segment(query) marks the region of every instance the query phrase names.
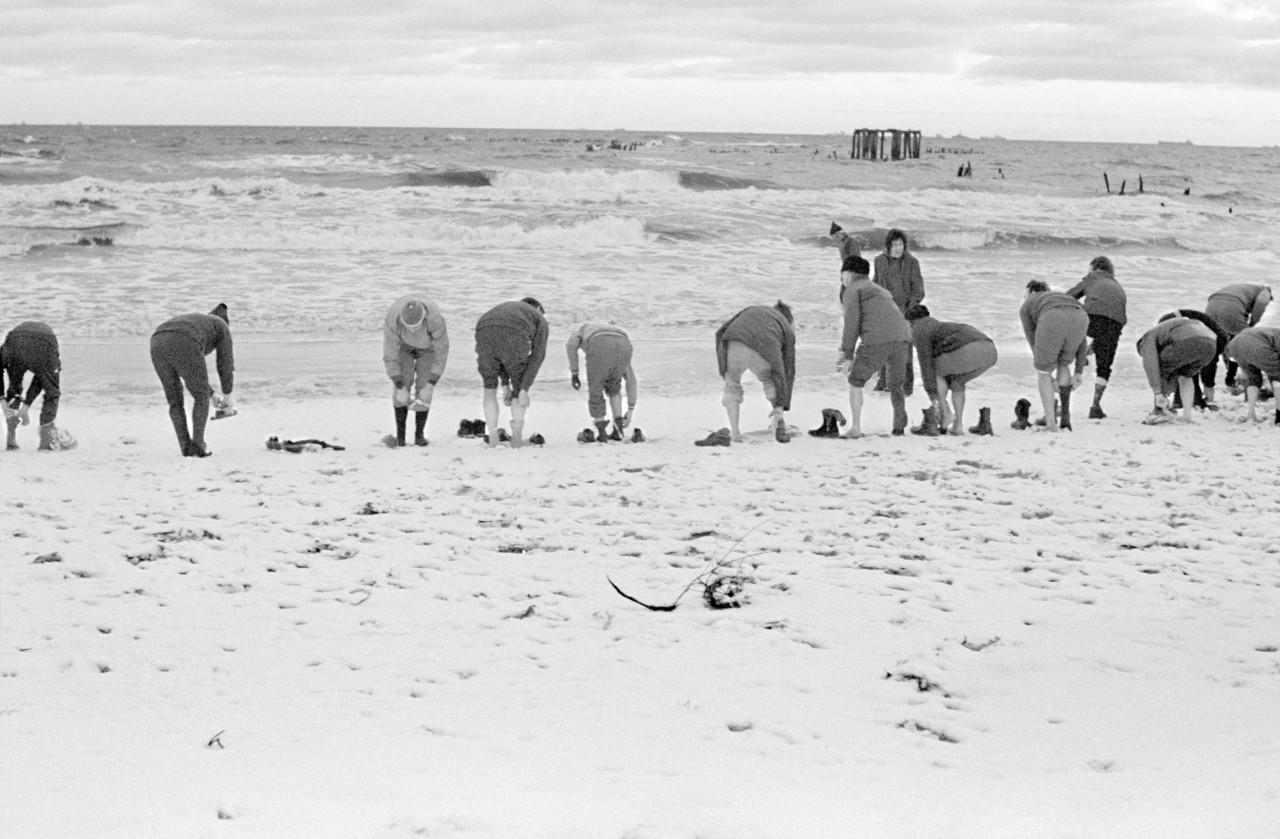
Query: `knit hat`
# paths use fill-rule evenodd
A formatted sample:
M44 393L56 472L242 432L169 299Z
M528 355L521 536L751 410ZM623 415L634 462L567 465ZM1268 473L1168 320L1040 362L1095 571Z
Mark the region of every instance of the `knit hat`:
M208 313L219 318L229 325L228 309L225 303L219 303Z
M422 303L415 300L410 300L405 305L402 310L400 317L400 322L407 328L415 328L421 325L425 319L426 313L425 308Z
M841 226L834 221L832 221L831 226L829 231L829 235L834 235L842 230Z

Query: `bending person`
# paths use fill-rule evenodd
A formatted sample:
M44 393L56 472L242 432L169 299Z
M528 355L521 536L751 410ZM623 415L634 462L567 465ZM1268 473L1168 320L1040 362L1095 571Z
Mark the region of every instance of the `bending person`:
M42 322L28 321L19 324L8 333L0 347L0 390L6 377L9 385L4 390L3 410L7 428L6 449L17 449L16 428L30 424L29 412L34 400L43 393L43 398L39 420L39 451L54 451L73 448L76 444L74 439L55 425L60 399L60 352L57 338L52 328ZM32 373L32 378L24 397L21 390L26 373Z
M1143 367L1154 397L1153 413L1143 422L1154 424L1172 421L1176 417L1169 395L1176 389L1180 392L1183 406L1193 405L1194 396L1194 378L1216 353L1217 339L1213 332L1202 323L1188 318L1174 317L1160 322L1141 337L1136 345L1143 362ZM1182 421L1189 421L1190 408L1183 408Z
M588 321L571 333L566 342L572 385L576 391L581 388L578 352L582 350L586 363L589 414L596 428L596 439L601 442L623 439L622 430L629 426L638 399L637 380L632 364L633 348L629 336L625 330L615 325ZM613 432L609 433L606 415L606 395L613 420ZM625 379L628 407L624 415L622 409L622 384Z
M1026 340L1032 348L1045 421L1044 427L1051 432L1061 428L1071 430L1070 397L1073 388L1079 385L1087 359L1087 345L1088 317L1080 303L1069 295L1051 290L1044 281L1034 280L1027 284L1026 296L1020 310L1020 318ZM1061 416L1056 418L1054 409L1055 391L1061 406ZM1075 374L1071 373L1070 366L1074 358Z
M1092 350L1097 364L1093 402L1089 412L1089 419L1102 419L1106 416L1101 407L1101 401L1112 374L1112 367L1123 328L1127 321L1127 299L1125 291L1115 278L1111 260L1105 256L1098 256L1091 261L1088 274L1066 293L1077 300L1083 298L1083 306L1089 320L1087 337L1092 338Z
M922 383L933 404L941 432L959 436L965 433L963 421L966 398L966 385L995 365L998 355L994 342L986 335L968 324L937 321L923 303L908 309L905 316L910 325L915 348L919 359ZM953 404L948 405L948 394Z
M530 402L529 392L545 359L549 330L542 305L535 298L527 297L520 300L500 303L479 318L475 330L478 368L483 384L483 411L486 424L488 445L493 449L502 441L503 431L499 425L498 386L503 386L503 402L511 408L511 446L518 448L524 445L523 429Z
M211 398L220 409L228 410L233 407L234 364L232 336L230 331L226 304L220 304L209 314L192 313L178 316L161 324L151 337L150 353L153 366L160 380L169 408L169 414L183 457L208 457L211 453L205 445L204 434L209 415ZM209 383L205 357L216 351L216 364L221 386L221 396L214 395ZM185 415L183 385L192 395L191 423L189 427Z
M432 300L422 295L406 295L392 303L385 316L383 328L383 360L387 374L393 385L393 410L396 436L384 438L384 442L391 447L406 446L406 427L408 411L412 410L415 415L414 446L427 446L425 430L434 391L446 367L450 347L445 320L438 305Z
M785 443L791 441L783 413L790 409L795 374L795 336L793 315L789 306L780 300L772 306L751 306L740 311L723 324L715 334L718 371L724 382L722 401L729 423L729 441L741 443L740 410L745 397L741 377L750 370L762 384L765 398L771 405L769 421L778 442ZM699 441L698 445L715 445L726 444L717 436L724 432L714 432L705 440Z
M1272 394L1275 398L1275 424L1280 426L1280 327L1251 327L1243 330L1229 343L1225 353L1239 365L1240 370L1246 377L1246 421L1257 421L1256 409L1264 374L1269 380Z
M1219 360L1223 355L1231 337L1228 333L1219 326L1215 320L1203 312L1191 309L1180 309L1164 315L1159 320L1163 321L1177 317L1185 317L1202 323L1214 333L1216 340L1216 351L1214 357L1202 369L1194 381L1195 400L1194 408L1216 411L1215 398L1216 377ZM1179 393L1173 407L1181 407L1181 398Z
M1245 329L1255 326L1260 322L1272 298L1271 288L1257 284L1241 283L1226 286L1210 295L1204 310L1232 339ZM1224 383L1229 387L1235 387L1236 363L1228 361Z

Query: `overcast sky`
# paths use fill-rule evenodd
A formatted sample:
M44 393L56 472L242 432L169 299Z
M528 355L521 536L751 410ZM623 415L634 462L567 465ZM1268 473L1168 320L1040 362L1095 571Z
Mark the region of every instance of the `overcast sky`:
M919 128L927 134L1001 135L1009 138L1123 141L1190 140L1203 144L1280 145L1280 0L890 0L880 3L814 0L138 0L0 0L0 123L376 125L830 133L865 127Z

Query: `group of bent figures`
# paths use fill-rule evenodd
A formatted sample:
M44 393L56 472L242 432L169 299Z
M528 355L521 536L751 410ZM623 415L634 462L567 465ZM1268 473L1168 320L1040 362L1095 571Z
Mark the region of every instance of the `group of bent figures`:
M892 435L907 431L906 397L913 393L915 356L930 403L914 435L963 435L966 385L993 367L999 357L993 340L971 325L937 320L928 310L920 267L901 230L891 229L872 269L852 237L833 222L829 234L841 257L839 297L845 316L836 366L848 381L849 418L829 408L814 436L864 437L861 419L865 386L879 374L875 389L888 391L893 411ZM1181 308L1168 312L1136 342L1153 399L1148 425L1185 419L1192 409L1214 410L1218 359L1226 360L1226 386L1246 397L1246 421L1257 421L1257 401L1274 396L1280 406L1280 328L1258 326L1273 294L1268 286L1238 282L1213 292L1202 309ZM1053 291L1042 280L1029 281L1019 315L1034 361L1043 416L1032 424L1026 399L1015 407L1014 428L1072 429L1071 399L1092 353L1097 366L1089 419L1105 419L1102 402L1126 320L1127 298L1108 257L1093 258L1087 274L1067 292ZM233 415L234 356L227 306L221 303L210 312L182 314L161 324L150 338L151 361L163 388L182 456L208 457L205 430L212 407L220 417ZM549 330L542 303L529 297L498 304L480 317L474 329L478 373L483 383L483 423L463 420L460 436L483 436L490 447L542 442L540 436L523 437L531 389L545 359ZM714 335L728 425L695 442L701 446L727 446L742 440L739 412L744 399L743 375L750 370L760 382L771 406L770 427L778 442L790 441L785 412L790 409L796 366L792 308L780 300L775 304L749 306L728 319ZM414 445L427 446L426 427L435 387L445 372L450 346L446 321L437 303L426 295L408 294L390 304L383 323L383 362L391 384L395 433L382 441L393 448L407 446L408 414L414 414ZM0 371L8 449L17 448L16 428L30 424L29 407L43 393L38 449L52 451L74 447L75 439L56 426L61 365L56 334L47 324L30 320L13 327L0 346ZM623 440L639 397L630 336L621 326L586 321L565 342L573 388L581 389L579 353L585 358L589 413L594 426L577 435L581 442ZM205 358L214 353L221 393L211 389ZM991 434L989 409L970 433ZM500 426L499 389L502 404L510 408L510 432ZM194 399L187 423L184 388ZM24 395L23 380L29 372L33 377ZM630 439L644 440L638 428Z

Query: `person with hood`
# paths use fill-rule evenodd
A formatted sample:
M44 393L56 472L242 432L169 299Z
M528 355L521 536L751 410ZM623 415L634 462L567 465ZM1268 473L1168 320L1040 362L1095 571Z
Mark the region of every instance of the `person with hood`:
M968 324L937 321L924 304L918 304L907 311L905 317L910 325L913 343L919 358L922 383L933 404L934 418L941 432L958 436L964 434L963 418L966 399L966 385L994 366L998 358L995 343L985 334ZM947 402L948 394L953 402L950 407ZM920 433L929 433L927 428Z
M1070 397L1072 390L1079 385L1087 360L1087 344L1088 317L1082 305L1074 298L1062 292L1051 291L1044 281L1032 280L1026 285L1026 296L1020 310L1020 318L1026 339L1033 351L1033 363L1037 373L1039 393L1045 414L1044 426L1048 431L1071 430ZM1061 418L1055 416L1055 390L1061 406ZM1075 375L1069 370L1073 358L1075 362Z
M407 415L411 409L415 416L414 446L426 446L425 428L435 388L442 376L446 366L450 348L446 322L438 305L431 299L423 295L409 294L396 299L387 310L383 326L383 359L386 372L393 386L393 410L396 434L383 439L390 448L406 446Z
M17 449L16 432L18 425L30 425L29 411L36 398L44 393L39 420L39 451L55 451L73 448L76 444L74 439L55 425L60 399L60 353L58 340L51 327L39 321L27 321L19 324L8 333L0 347L0 388L4 395L2 405L7 427L6 449ZM26 373L32 373L32 378L24 396L21 390ZM8 387L4 388L4 378L8 378Z
M638 397L637 380L632 364L633 347L627 332L617 325L596 322L585 322L572 332L566 342L572 385L575 390L581 390L578 355L581 350L586 362L589 414L596 428L594 438L600 442L623 440L622 431L630 425ZM606 395L613 420L613 432L609 433L606 415ZM622 386L625 379L628 407L624 415L622 409Z
M209 314L193 313L176 316L157 327L150 340L151 361L163 388L181 454L185 457L206 457L210 455L204 439L205 429L209 416L211 400L222 414L233 412L234 361L232 337L226 304L219 303ZM210 385L205 357L214 351L222 395L215 395ZM183 384L193 397L190 427L185 416Z
M1275 399L1275 425L1280 425L1280 327L1251 327L1243 330L1230 341L1226 350L1227 355L1236 362L1245 378L1246 401L1247 413L1244 421L1257 421L1256 408L1261 389L1264 385L1263 374L1269 379L1271 391Z
M501 303L481 316L475 328L478 369L483 383L483 410L489 447L496 448L502 439L504 431L499 426L499 410L497 390L501 383L504 393L503 402L511 408L511 446L518 448L524 445L523 430L530 401L529 392L544 360L549 336L549 329L542 304L532 296L520 300Z
M865 259L851 256L842 266L844 323L837 368L846 374L851 414L849 428L844 435L848 440L865 437L861 427L861 412L864 400L863 387L877 371L885 371L893 413L892 435L903 435L907 424L904 383L912 337L910 327L888 290L872 282L869 275L870 267Z
M1272 298L1271 287L1248 283L1239 283L1223 287L1210 295L1204 310L1232 339L1245 329L1255 326L1260 322ZM1225 382L1228 387L1234 387L1237 364L1228 359Z
M760 381L766 399L771 405L769 422L777 441L784 444L791 441L783 414L790 409L795 375L795 344L794 317L790 307L780 299L772 306L750 306L740 311L724 323L715 334L715 340L718 371L724 382L722 401L729 423L728 429L714 432L696 445L727 445L731 442L741 442L740 411L745 395L741 377L749 371Z
M901 314L924 301L925 288L917 258L909 252L906 234L902 230L895 228L890 230L886 236L884 252L875 257L874 268L874 283L888 290ZM905 362L904 395L910 395L913 391L914 370L909 346ZM884 390L886 386L886 376L883 370L874 390Z
M1216 353L1217 339L1213 332L1201 322L1183 317L1174 317L1159 322L1139 339L1137 347L1154 399L1153 411L1144 424L1158 424L1173 421L1175 417L1169 396L1175 389L1180 391L1183 406L1193 405L1194 396L1194 378ZM1189 421L1190 408L1184 408L1182 420Z
M1093 401L1089 413L1089 419L1103 419L1107 415L1102 411L1101 401L1112 374L1112 368L1123 328L1127 321L1127 295L1115 278L1113 264L1107 256L1097 256L1090 262L1088 274L1065 293L1078 300L1083 298L1084 309L1089 319L1087 336L1092 339L1092 349L1097 365Z

